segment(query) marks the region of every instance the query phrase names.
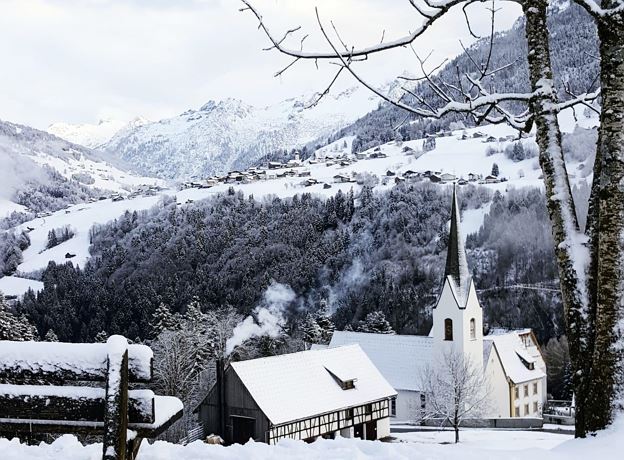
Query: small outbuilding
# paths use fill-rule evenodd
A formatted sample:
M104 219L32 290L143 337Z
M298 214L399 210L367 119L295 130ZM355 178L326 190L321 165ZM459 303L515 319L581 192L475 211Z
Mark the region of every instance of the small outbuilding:
M358 344L340 347L308 351L232 363L226 370L217 370L217 382L196 410L206 435L213 433L219 435L228 443L244 443L251 440L273 444L284 438L312 441L320 437L333 438L337 435L372 440L388 437L390 433L390 405L397 393L377 369Z

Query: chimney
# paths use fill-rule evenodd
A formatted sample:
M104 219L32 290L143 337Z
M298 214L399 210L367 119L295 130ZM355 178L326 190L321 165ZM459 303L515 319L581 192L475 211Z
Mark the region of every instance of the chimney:
M225 441L226 437L225 431L226 429L226 405L225 382L225 358L222 357L217 359L216 364L216 382L219 428L219 434Z

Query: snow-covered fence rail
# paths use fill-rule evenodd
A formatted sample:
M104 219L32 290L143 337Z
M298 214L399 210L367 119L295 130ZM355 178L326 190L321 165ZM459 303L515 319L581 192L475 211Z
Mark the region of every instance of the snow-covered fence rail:
M176 398L155 395L150 389L129 389L129 384L146 383L151 380L153 354L149 347L141 345L129 345L124 337L112 336L106 344L82 344L0 341L0 435L8 437L38 433L68 433L104 435L103 459L134 459L142 439L156 437L182 416L182 403Z

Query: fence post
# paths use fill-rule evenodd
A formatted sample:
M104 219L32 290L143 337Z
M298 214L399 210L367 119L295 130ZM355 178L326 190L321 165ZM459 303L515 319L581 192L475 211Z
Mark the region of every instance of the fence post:
M126 460L128 413L128 344L125 337L114 335L107 340L107 371L104 422L103 460Z

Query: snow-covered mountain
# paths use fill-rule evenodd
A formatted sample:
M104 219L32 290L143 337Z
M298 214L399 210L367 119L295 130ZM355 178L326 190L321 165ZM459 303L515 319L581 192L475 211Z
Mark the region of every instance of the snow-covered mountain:
M276 104L264 107L255 107L236 99L228 98L221 101L209 101L197 110L189 110L175 117L141 125L129 130L123 130L114 136L103 148L107 151L118 156L145 174L167 178L179 178L200 177L245 167L267 154L280 149L290 150L327 136L377 107L379 99L363 88L355 87L336 94L329 94L312 108L316 95L287 99Z
M97 148L109 142L113 137L119 133L130 131L149 122L150 121L142 117L136 117L128 122L111 119L105 119L101 120L96 124L73 124L61 122L54 123L47 128L48 132L68 141L90 148Z
M69 142L49 133L25 126L8 122L0 121L0 209L0 218L13 211L51 211L69 204L85 201L89 198L90 190L122 193L143 184L149 185L159 183L158 179L143 177L128 173L120 161L106 153L94 150Z

